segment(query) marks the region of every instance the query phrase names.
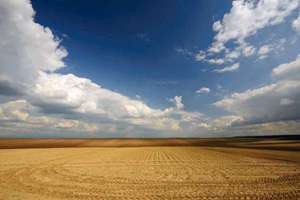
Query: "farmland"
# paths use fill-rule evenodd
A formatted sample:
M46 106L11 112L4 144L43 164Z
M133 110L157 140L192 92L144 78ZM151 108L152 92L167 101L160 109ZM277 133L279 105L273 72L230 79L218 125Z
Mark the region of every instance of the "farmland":
M65 140L65 149L57 144L63 145L63 141L48 140L48 148L34 148L35 142L15 140L16 149L11 147L13 140L1 140L0 146L0 199L300 199L300 164L299 141L272 139L265 139L247 140L214 139L187 141L176 140L177 142L166 140L158 144L153 141L142 141L137 140L130 146L131 139L124 142L126 147L114 147L117 141L104 142L100 140L87 141ZM47 142L47 140L42 140L36 143ZM123 143L119 141L117 146ZM26 146L26 142L32 145ZM220 144L226 144L223 148Z

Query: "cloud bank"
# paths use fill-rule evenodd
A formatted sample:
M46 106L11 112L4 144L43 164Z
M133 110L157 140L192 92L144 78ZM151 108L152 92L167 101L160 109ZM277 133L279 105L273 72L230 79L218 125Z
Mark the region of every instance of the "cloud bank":
M213 104L216 106L222 108L243 118L247 123L260 123L276 121L295 120L300 120L300 61L300 55L295 60L288 63L279 65L273 69L271 75L274 79L274 83L261 87L255 89L251 89L241 93L235 93Z
M80 77L72 73L66 74L60 73L59 69L68 67L64 61L68 54L67 50L61 45L61 40L52 33L51 29L35 22L34 18L35 13L29 0L12 0L8 1L0 0L0 131L17 134L21 131L28 133L40 133L47 131L61 133L61 137L73 132L92 135L94 137L111 137L111 134L150 137L156 134L161 137L167 136L171 137L204 136L231 131L242 130L244 126L237 129L237 125L247 124L247 127L252 126L255 131L289 127L281 123L288 120L295 122L300 118L299 104L300 96L299 56L293 61L275 67L272 72L273 83L265 86L239 93L235 93L218 101L214 105L229 112L227 116L212 118L200 112L185 111L186 107L182 96L176 96L168 100L175 105L164 109L152 108L140 99L136 99L110 90L87 78ZM233 1L231 11L224 15L223 19L214 23L213 29L216 33L213 43L207 51L200 51L196 56L197 60L219 65L231 62L243 55L247 57L256 54L263 57L267 56L274 47L268 45L264 45L257 48L245 40L262 28L282 23L299 4L298 0L284 0L242 1ZM237 62L222 69L214 70L219 73L232 72L239 69L241 65ZM210 88L202 86L196 93L207 93L211 92ZM298 32L299 17L293 21L292 26ZM235 48L230 50L226 46L231 40L236 44ZM225 52L225 58L211 57L221 52ZM190 52L183 49L177 49L182 53L191 56ZM269 124L260 126L256 123Z
M1 124L0 129L13 131L24 129L33 131L46 129L55 130L66 130L89 132L104 134L111 132L120 132L128 130L135 132L142 130L151 130L169 132L178 132L199 127L194 124L202 124L202 129L205 119L203 114L183 111L184 106L181 96L175 96L172 100L175 106L161 110L152 108L140 100L136 100L121 94L102 87L88 78L79 77L73 74L62 74L57 71L66 66L64 59L68 54L66 49L60 45L61 40L55 36L50 29L39 24L34 21L35 12L30 2L26 0L0 1L0 81L1 95L5 97L10 96L9 101L3 102L0 106L0 118Z

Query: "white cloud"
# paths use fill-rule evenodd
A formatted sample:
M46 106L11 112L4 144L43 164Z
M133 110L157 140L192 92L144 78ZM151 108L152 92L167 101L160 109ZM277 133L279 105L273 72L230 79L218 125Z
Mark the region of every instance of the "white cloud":
M252 35L253 35L259 30L268 26L276 25L284 22L285 18L291 14L291 12L297 8L299 4L299 0L262 0L256 1L240 0L232 1L232 7L229 13L225 14L222 21L216 21L213 25L213 30L218 33L215 37L215 41L212 46L212 48L220 47L225 46L226 43L231 40L236 40L242 42L247 38ZM224 48L218 48L218 52Z
M242 51L243 55L247 57L251 56L256 52L256 48L251 45L247 44L244 45L242 44L239 45L241 46L236 49Z
M232 72L237 71L239 69L240 65L239 63L236 63L232 65L221 69L216 69L213 71L219 73Z
M270 46L266 45L264 45L260 47L258 51L259 56L260 55L264 55L270 52Z
M292 26L295 31L300 34L300 13L299 16L292 22Z
M213 104L218 107L222 108L243 118L245 121L254 123L255 122L268 122L284 120L296 120L300 119L300 76L299 63L300 57L298 56L295 60L289 63L280 65L273 69L272 75L276 78L276 82L272 84L240 93L235 93L230 96L223 99Z
M35 23L33 18L35 13L29 1L19 0L11 0L7 1L3 0L0 3L0 35L1 39L0 46L0 80L9 82L17 87L32 84L38 75L38 70L52 72L65 66L63 59L67 54L66 50L59 46L59 41L52 33L50 29Z
M157 112L138 100L133 100L125 96L101 87L88 79L78 77L72 74L64 75L53 73L54 74L41 73L39 78L32 92L33 96L32 98L34 103L42 105L64 107L78 113L91 113L106 116L113 119L123 117L139 117L152 114Z
M60 74L57 70L65 66L63 59L67 56L67 52L60 44L60 40L54 36L50 29L34 22L34 11L29 1L21 0L0 1L0 86L2 95L10 95L10 100L0 105L0 129L13 131L22 130L52 130L77 131L97 133L110 133L125 130L136 132L143 129L160 132L183 133L201 133L229 126L244 119L265 119L265 115L270 114L269 120L296 118L300 112L294 109L299 107L299 91L300 84L297 79L281 78L286 76L290 77L290 72L275 72L274 77L280 79L278 83L259 89L248 91L226 98L215 104L232 112L237 115L219 118L213 121L201 113L184 111L184 106L181 96L176 96L171 100L176 106L164 109L155 109L149 106L140 99L135 99L102 87L96 83L86 78L79 77L73 74ZM238 41L239 47L233 51L229 51L225 46L227 40L221 40L216 36L215 43L212 47L214 52L225 50L229 59L234 59L242 54L246 56L254 55L256 48L243 41ZM225 63L224 59L219 58L213 59L207 58L208 54L200 51L195 58L215 64ZM226 34L228 23L225 18L214 26L214 30L219 34ZM280 19L280 14L283 19L288 9L284 7L275 18L269 21L273 22ZM211 89L204 87L196 91L196 93L209 93ZM222 70L233 71L240 66L236 64ZM296 1L286 0L284 2L290 2L289 11ZM189 51L182 49L178 51L191 56ZM293 74L297 72L298 67L277 67L281 68L290 68L296 70ZM286 4L273 0L277 6ZM251 109L257 102L258 108ZM268 111L275 106L273 113ZM240 36L231 39L237 41ZM264 102L271 102L265 106ZM285 70L277 70L273 71L287 71Z
M241 54L242 53L237 50L234 50L229 52L225 55L228 60L230 60L238 58Z
M246 121L255 122L266 122L283 120L294 119L298 119L300 116L300 107L299 103L300 99L300 81L282 81L275 84L270 85L255 89L246 91L241 93L235 93L230 96L223 99L224 100L219 101L214 104L215 105L244 118ZM283 98L287 98L294 99L295 103L289 107L285 107L281 106Z
M268 27L270 27L281 24L296 10L299 5L299 0L232 0L232 6L229 12L225 14L221 20L214 22L212 29L216 34L213 42L208 48L206 52L203 51L200 55L205 55L205 57L199 57L202 59L198 59L196 54L196 60L199 61L209 62L211 64L220 64L234 62L242 56L244 57L248 57L257 55L260 59L266 58L269 52L274 49L268 49L266 45L257 51L257 42L251 41L251 37L257 34L257 32ZM292 25L296 31L297 29L299 20L295 20ZM224 59L219 57L224 55ZM274 48L276 42L274 40ZM215 58L217 55L219 58ZM214 62L218 60L220 62Z
M225 61L223 59L217 58L219 59L208 59L205 61L211 64L215 64L219 65L224 64Z
M210 92L210 88L204 87L199 88L197 91L196 89L196 93L200 94L205 93L209 93Z
M174 103L174 104L177 110L178 109L179 110L184 108L184 104L182 102L182 96L175 96L175 97L170 99L169 101L173 103Z
M204 60L206 57L206 53L205 52L201 50L200 52L199 50L199 52L195 54L195 59L198 61Z
M139 100L134 100L130 98L102 87L85 78L80 78L71 74L64 75L53 73L52 74L42 73L35 86L32 91L32 95L30 98L33 104L44 110L44 113L51 112L54 110L66 114L71 113L72 116L76 116L84 119L88 116L89 120L100 122L103 121L107 121L114 124L129 124L135 126L139 126L144 128L162 131L179 131L183 129L180 125L182 119L182 115L191 115L187 112L177 112L185 107L183 105L181 96L176 96L170 100L176 106L163 110L151 108L141 101ZM89 118L91 115L92 119Z
M225 56L224 63L227 62L232 62L232 61L237 59L241 56L249 57L255 54L256 52L256 48L253 46L245 42L238 42L239 46L233 49L234 50L229 50L229 49L225 52Z
M272 76L277 79L293 79L300 80L300 55L298 55L298 57L293 61L289 63L283 64L282 64L278 66L272 70Z
M219 42L218 44L218 42L214 42L211 46L212 47L209 47L207 51L211 54L213 54L218 53L222 51L227 50L227 49L224 44Z
M267 44L262 45L259 49L257 53L258 58L261 59L267 58L271 53L275 53L277 54L281 51L285 50L285 46L287 39L283 38L279 39L275 42L271 42Z
M28 103L24 100L20 100L18 101L14 101L2 104L1 103L0 112L1 120L10 120L19 121L23 121L27 119L29 115L26 111L30 108L29 107Z
M23 0L12 0L10 1L0 1L0 88L6 90L1 95L11 95L11 99L15 98L15 100L0 105L0 128L9 128L10 130L31 129L66 130L89 131L104 133L118 131L120 127L125 128L129 126L136 130L147 129L166 132L181 131L188 127L195 127L194 124L206 123L202 113L194 113L182 111L184 107L181 96L176 96L172 101L176 106L162 110L160 109L153 109L140 100L136 100L103 87L86 78L82 78L72 74L63 75L55 71L65 66L63 58L67 56L66 50L60 46L60 41L53 34L49 28L46 28L34 21L34 11L29 1Z
M37 108L32 105L26 100L17 100L15 101L11 101L1 104L0 105L0 128L9 128L13 129L20 128L32 129L41 128L46 128L52 130L61 130L93 132L99 131L100 126L92 123L88 123L76 120L66 119L54 117L45 116L37 115ZM101 128L103 129L103 125Z
M271 47L268 45L264 45L260 47L258 51L259 58L262 59L267 57L267 53L268 55L271 50Z

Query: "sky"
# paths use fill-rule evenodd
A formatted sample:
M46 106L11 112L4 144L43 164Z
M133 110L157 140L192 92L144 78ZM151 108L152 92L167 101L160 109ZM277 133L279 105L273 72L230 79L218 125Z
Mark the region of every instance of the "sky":
M49 1L27 0L0 0L0 137L84 137L88 138L139 137L220 137L287 134L300 134L300 0L236 0L229 1L210 0L156 0L152 1L134 0L129 1L113 0L93 0L89 1L53 0Z

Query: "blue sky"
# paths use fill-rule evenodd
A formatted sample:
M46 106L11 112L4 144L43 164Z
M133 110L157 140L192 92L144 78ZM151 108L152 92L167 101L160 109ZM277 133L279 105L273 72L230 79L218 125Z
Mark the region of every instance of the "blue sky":
M223 15L230 6L230 2L219 3L215 1L206 2L202 1L154 1L149 2L139 1L122 2L118 1L93 1L88 4L84 1L61 1L32 2L37 14L36 21L49 27L63 39L62 44L67 48L69 53L65 63L70 66L61 72L66 73L71 72L80 76L87 77L101 85L132 97L139 95L147 101L152 107L167 107L170 103L165 100L176 95L184 96L187 102L187 109L208 109L206 105L204 108L202 104L208 104L217 98L212 95L204 95L200 97L194 93L201 85L215 87L218 83L218 78L201 72L201 69L210 68L206 64L200 63L190 57L186 57L177 53L175 48L186 48L194 50L205 49L211 43L214 34L212 30L207 28L212 26L214 19ZM207 9L200 10L201 6Z
M299 0L272 1L268 0L250 1L239 0L233 1L171 0L149 1L80 1L59 0L45 1L19 1L14 0L8 3L0 1L0 8L3 12L1 28L9 31L3 31L1 40L10 42L1 45L3 56L2 69L0 79L0 97L2 108L0 119L3 136L26 137L75 137L203 137L218 135L231 136L235 135L299 133L298 121L300 116L298 82L291 74L299 74L298 54L299 54L300 15ZM37 121L43 124L46 117L50 122L43 125L36 125ZM12 116L4 115L9 111L16 114ZM283 64L285 69L277 72ZM292 114L286 112L292 109Z

